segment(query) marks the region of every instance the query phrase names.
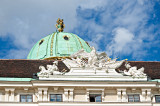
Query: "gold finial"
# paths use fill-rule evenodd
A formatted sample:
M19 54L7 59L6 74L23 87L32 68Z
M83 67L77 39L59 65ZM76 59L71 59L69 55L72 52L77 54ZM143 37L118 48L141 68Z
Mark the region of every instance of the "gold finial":
M111 61L111 58L108 58L107 61Z
M56 28L57 28L59 32L63 32L64 27L65 29L65 24L63 23L63 19L58 18L57 21Z

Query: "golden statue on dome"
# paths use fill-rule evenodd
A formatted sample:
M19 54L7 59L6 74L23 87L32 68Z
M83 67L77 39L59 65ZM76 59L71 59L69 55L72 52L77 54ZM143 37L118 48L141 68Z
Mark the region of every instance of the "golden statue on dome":
M58 18L57 21L56 28L57 28L59 32L63 32L64 27L65 29L65 24L63 23L63 19Z

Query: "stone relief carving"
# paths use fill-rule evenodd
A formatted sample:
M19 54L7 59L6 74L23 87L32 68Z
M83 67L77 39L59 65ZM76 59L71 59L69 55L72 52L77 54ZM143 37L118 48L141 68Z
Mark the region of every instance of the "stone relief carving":
M108 57L106 53L103 53L105 52L99 54L95 52L97 51L94 49L96 48L92 47L92 51L89 53L85 52L83 49L72 55L71 54L71 59L66 59L62 61L69 67L67 68L74 67L87 67L100 68L98 69L103 68L111 68L115 69L121 66L122 64L125 60L120 61L116 61L117 59L118 58L111 60L112 59Z
M39 74L40 75L49 75L48 69L47 71L44 66L39 66L40 71L41 70Z
M65 73L63 72L59 72L59 70L57 66L58 65L58 61L54 61L53 64L54 65L47 65L47 69L43 66L39 66L40 71L41 70L39 74L37 75L42 76L46 76L46 77L50 75L62 75Z
M146 77L146 74L144 72L144 67L143 67L139 69L138 70L136 66L131 67L133 66L129 65L131 64L127 62L125 64L126 69L128 69L128 71L126 70L122 71L124 72L124 75L131 76L134 78L137 77L137 78L141 78Z
M51 75L108 75L112 76L116 75L121 76L125 75L126 76L131 76L134 78L145 78L147 77L145 73L144 72L144 67L143 67L139 69L138 70L136 66L132 67L129 63L126 62L125 67L129 70L120 71L123 73L118 73L114 70L120 67L126 59L125 60L117 61L117 58L113 59L109 58L105 52L101 53L96 53L96 51L94 47L92 47L92 51L89 53L85 52L83 49L71 55L69 59L62 59L63 63L70 69L70 73L69 71L68 73L66 69L61 70L61 72L59 72L58 65L58 61L54 61L53 64L54 65L47 65L46 69L44 66L39 66L40 71L41 70L38 75L40 77L47 77L47 78Z

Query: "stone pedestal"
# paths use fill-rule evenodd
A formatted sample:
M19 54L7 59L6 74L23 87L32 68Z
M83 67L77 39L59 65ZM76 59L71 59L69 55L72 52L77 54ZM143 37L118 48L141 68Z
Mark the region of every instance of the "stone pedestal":
M121 102L122 100L122 94L121 89L117 89L117 102Z

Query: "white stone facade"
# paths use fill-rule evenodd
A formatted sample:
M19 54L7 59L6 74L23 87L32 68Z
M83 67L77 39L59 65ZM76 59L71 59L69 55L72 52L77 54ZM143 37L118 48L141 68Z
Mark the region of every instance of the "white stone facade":
M117 106L141 106L145 105L150 106L159 106L160 104L155 102L155 95L160 95L160 83L147 81L137 82L115 82L107 81L109 82L103 81L47 81L33 80L35 81L25 82L1 81L0 84L0 105L5 106L23 105L21 104L25 105L24 106L28 104L35 106L49 106L53 105L57 106L62 105L60 106L67 105L94 105L99 106L104 105L108 106L112 105ZM103 101L99 102L90 102L89 97L90 94L100 94ZM50 94L61 94L62 96L62 102L51 102L50 99ZM32 102L26 102L24 103L20 101L20 96L23 95L32 95ZM129 102L128 99L128 95L135 95L133 94L139 95L140 99L140 102Z

